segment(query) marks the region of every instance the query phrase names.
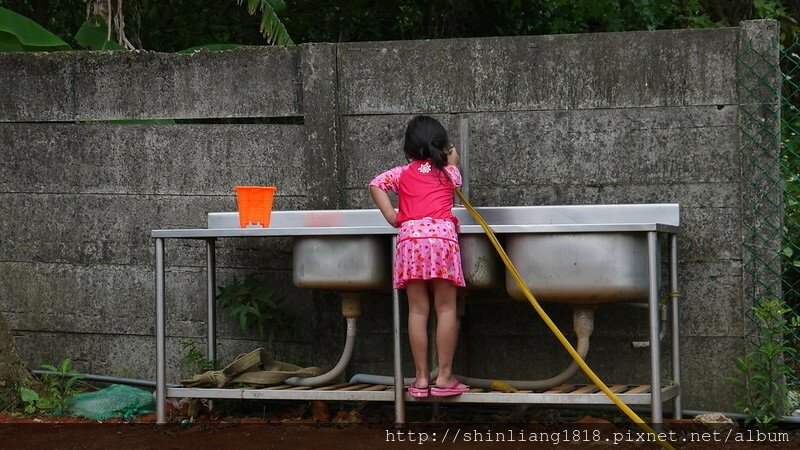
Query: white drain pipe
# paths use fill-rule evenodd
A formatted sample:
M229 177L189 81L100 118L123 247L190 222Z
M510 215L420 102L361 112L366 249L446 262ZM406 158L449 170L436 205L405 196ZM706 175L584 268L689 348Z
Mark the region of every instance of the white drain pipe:
M493 383L505 383L519 390L529 390L549 388L563 383L576 374L579 368L577 364L573 361L564 371L553 377L541 380L498 380L475 378L454 374L455 378L473 387L486 389L491 388ZM589 339L593 331L594 313L594 307L576 306L573 310L573 326L578 339L576 347L577 351L584 359L589 349ZM362 383L391 385L394 381L393 377L369 374L357 374L350 378L350 383ZM414 378L404 378L404 384L409 384L414 381ZM436 370L431 375L431 379L436 378Z
M357 328L357 321L362 312L361 305L361 297L363 294L359 292L341 292L342 310L342 315L346 318L347 328L345 345L341 356L337 364L328 373L313 377L294 377L286 379L283 383L294 386L318 386L330 383L336 381L344 372L352 357L354 347Z

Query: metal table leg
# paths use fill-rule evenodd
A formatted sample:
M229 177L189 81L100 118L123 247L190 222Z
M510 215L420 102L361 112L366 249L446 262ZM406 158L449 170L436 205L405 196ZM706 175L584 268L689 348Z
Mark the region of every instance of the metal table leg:
M162 424L166 423L166 413L165 409L166 397L165 351L165 311L164 288L164 242L163 238L155 238L155 255L156 259L155 278L156 302L156 420L157 424Z
M404 389L404 383L402 371L401 336L400 329L400 306L399 293L398 289L393 289L393 323L394 345L394 368L395 390L395 423L398 425L405 424ZM395 264L395 260L396 236L393 236L391 241L392 269Z
M215 261L215 239L206 239L207 265L207 299L208 316L207 355L210 362L216 360L216 310L215 306L216 286Z
M656 232L648 232L648 257L649 291L648 303L649 309L649 328L650 350L651 376L651 394L652 422L657 426L662 423L661 385L660 376L660 355L659 324L658 273L659 265L657 247L658 241Z
M679 301L678 303L679 292L677 272L678 257L677 248L677 235L673 233L670 237L670 291L672 318L671 316L672 328L671 332L672 340L672 377L675 384L680 388L681 384L680 375L680 341L679 318ZM682 404L680 391L674 400L674 419L682 419Z
M215 269L216 265L215 258L215 238L206 239L207 273L207 307L208 311L207 324L207 359L212 362L216 360L216 309L215 305L216 289L216 276ZM209 408L214 409L213 401L209 401Z

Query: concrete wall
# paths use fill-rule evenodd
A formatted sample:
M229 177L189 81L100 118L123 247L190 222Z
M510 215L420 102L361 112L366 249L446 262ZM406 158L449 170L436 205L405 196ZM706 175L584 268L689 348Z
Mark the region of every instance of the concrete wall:
M0 55L0 224L5 232L0 244L0 303L23 351L34 365L72 356L81 370L145 377L154 375L153 253L148 231L155 228L204 226L205 212L235 209L231 186L250 183L279 185L275 209L372 208L365 186L373 175L403 161L400 149L404 126L412 115L425 112L441 119L457 143L459 120L469 121L471 192L475 205L519 205L674 202L681 204L680 275L685 407L731 409L738 394L726 377L735 375L734 359L744 353L745 318L742 215L751 205L741 191L750 176L740 161L738 55L744 46L765 43L778 32L775 22L757 21L726 29L313 45L188 55L141 53L84 53ZM473 375L498 378L547 378L568 364L568 357L526 303L487 301L507 298L503 290L470 294L456 367ZM276 345L278 359L329 367L338 357L344 334L335 293L302 291L291 286L291 246L289 240L224 240L218 245L219 281L254 270L266 273L299 316L298 329ZM180 364L180 340L204 336L204 248L191 241L167 241L168 363L172 381L188 373ZM648 353L629 344L647 336L646 311L620 306L600 307L588 361L608 382L649 384ZM386 293L376 293L366 301L355 358L348 371L391 373L391 311ZM302 125L221 124L121 125L104 121L131 118L246 118L302 115ZM226 358L259 344L250 336L242 336L229 318L220 317L222 355ZM546 306L562 329L572 335L568 308L558 305ZM669 352L664 352L664 380L669 378ZM406 371L411 374L410 351L405 346Z

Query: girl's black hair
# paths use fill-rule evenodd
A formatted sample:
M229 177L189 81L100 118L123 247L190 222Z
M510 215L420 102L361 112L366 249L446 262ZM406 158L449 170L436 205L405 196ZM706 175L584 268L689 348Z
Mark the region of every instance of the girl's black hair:
M447 164L447 151L450 147L448 136L446 131L439 121L429 116L421 115L413 118L409 123L406 129L404 144L404 152L408 158L416 160L424 160L430 158L435 166L440 172L445 174L449 180L449 175L444 169Z

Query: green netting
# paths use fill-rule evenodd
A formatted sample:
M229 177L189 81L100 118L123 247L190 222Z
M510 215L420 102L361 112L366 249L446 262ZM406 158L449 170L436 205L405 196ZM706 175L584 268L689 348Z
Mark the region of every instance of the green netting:
M783 299L792 310L788 321L800 317L800 54L800 37L796 37L788 46L783 46L776 40L762 48L745 47L739 56L739 75L738 86L740 95L739 116L741 154L743 159L742 194L744 214L743 220L745 291L749 305L756 305L771 298ZM796 355L788 354L784 356L794 370L787 380L791 385L800 386L800 361ZM757 329L751 326L749 341L755 345L763 345ZM800 351L800 336L788 336L788 340Z
M59 415L65 416L80 417L102 420L112 418L122 418L129 419L137 415L153 413L155 402L151 392L126 385L112 385L106 388L90 393L79 394L69 399L65 404L64 410Z

